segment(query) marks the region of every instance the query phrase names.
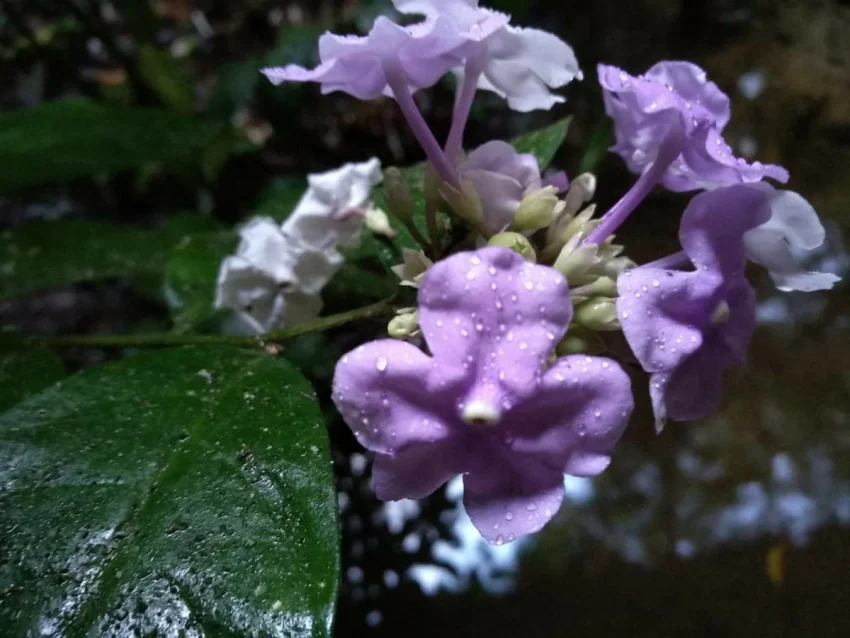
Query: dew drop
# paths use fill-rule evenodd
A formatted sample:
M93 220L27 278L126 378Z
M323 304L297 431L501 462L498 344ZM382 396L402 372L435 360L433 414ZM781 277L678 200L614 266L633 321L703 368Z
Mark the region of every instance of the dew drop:
M380 356L376 361L376 369L381 372L385 372L388 366L388 361L386 357Z

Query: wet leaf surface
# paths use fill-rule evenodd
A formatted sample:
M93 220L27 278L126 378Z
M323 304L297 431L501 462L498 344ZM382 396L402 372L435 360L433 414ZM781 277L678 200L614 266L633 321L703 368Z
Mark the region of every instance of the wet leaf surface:
M338 552L337 512L325 428L310 386L289 362L252 353L227 349L184 349L149 353L86 371L33 396L0 417L0 540L0 624L9 635L179 635L328 636L336 592Z

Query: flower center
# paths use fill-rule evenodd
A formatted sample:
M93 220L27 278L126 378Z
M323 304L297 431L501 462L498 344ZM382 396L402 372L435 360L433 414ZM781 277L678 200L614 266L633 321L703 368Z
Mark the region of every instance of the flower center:
M731 312L729 305L726 301L721 301L712 312L710 320L712 325L720 325L725 324L729 320Z
M462 420L469 425L484 426L492 426L498 424L501 419L501 411L496 407L489 403L479 400L473 400L463 408L461 415Z

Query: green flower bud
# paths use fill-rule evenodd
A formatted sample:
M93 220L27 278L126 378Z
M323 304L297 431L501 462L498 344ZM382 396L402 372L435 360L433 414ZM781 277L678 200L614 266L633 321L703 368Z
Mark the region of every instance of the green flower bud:
M443 198L457 216L469 223L473 228L480 229L483 225L483 212L481 202L478 193L470 182L464 181L461 183L462 191L459 191L447 184L443 183L440 188L440 192Z
M617 316L615 299L599 297L590 300L581 304L575 308L574 319L575 322L589 329L599 331L616 331L621 329Z
M579 278L587 273L596 265L598 248L597 244L592 244L577 246L581 238L577 236L574 240L567 244L561 251L554 263L553 267L567 278L571 285L579 285Z
M400 220L407 222L412 222L415 210L411 192L399 169L395 167L390 167L384 171L384 191L388 208L391 214Z
M423 251L404 248L402 249L403 263L392 267L391 269L401 281L399 285L418 288L420 281L428 269L433 265L433 261L426 256Z
M488 246L506 247L519 254L531 263L537 263L537 256L533 247L528 238L519 233L513 232L504 232L493 236L488 242Z
M387 330L389 337L399 339L407 339L414 338L420 335L421 331L418 322L418 310L415 308L405 308L398 311L396 316L389 322Z
M604 342L599 334L576 324L572 324L569 328L567 333L555 349L558 356L567 356L573 354L598 354L605 351L605 346Z
M555 187L550 186L538 190L526 195L520 204L513 219L512 228L521 231L534 231L549 226L558 216L566 205L557 198L557 191Z

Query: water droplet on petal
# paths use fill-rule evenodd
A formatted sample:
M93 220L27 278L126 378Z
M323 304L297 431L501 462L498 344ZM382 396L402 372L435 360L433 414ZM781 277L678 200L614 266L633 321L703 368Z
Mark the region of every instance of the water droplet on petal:
M381 372L385 372L388 366L388 361L386 357L380 356L376 361L376 369Z

